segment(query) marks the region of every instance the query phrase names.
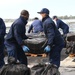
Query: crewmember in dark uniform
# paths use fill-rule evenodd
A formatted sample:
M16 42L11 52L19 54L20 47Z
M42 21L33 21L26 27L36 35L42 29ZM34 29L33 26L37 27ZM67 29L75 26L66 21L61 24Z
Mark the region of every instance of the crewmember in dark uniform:
M42 21L40 20L36 17L35 17L33 22L29 28L28 32L29 34L32 30L33 33L43 32L43 30Z
M53 16L53 21L54 21L56 26L58 29L61 28L63 32L63 38L65 43L64 47L66 47L66 41L67 33L69 33L69 26L61 20L56 17L58 16Z
M29 38L25 35L26 29L26 27L25 27L27 23L27 21L29 17L29 12L26 10L22 10L20 16L12 25L6 37L5 41L5 45L7 49L8 54L9 58L11 56L15 57L16 61L17 59L21 62L20 63L27 65L27 58L25 54L25 52L29 51L29 49L26 45L25 47L23 40Z
M58 16L53 16L53 19L57 28L59 29L60 27L62 29L64 37L68 32L69 34L69 26L61 20L56 17Z
M50 54L49 59L50 59L50 63L54 64L58 69L60 65L60 55L61 51L64 46L64 41L60 33L56 27L54 23L50 17L49 16L49 10L47 8L43 8L40 12L38 12L42 17L43 26L44 32L48 41L47 44L47 45L44 50Z
M0 69L4 64L4 38L6 31L6 27L4 22L2 18L0 18Z

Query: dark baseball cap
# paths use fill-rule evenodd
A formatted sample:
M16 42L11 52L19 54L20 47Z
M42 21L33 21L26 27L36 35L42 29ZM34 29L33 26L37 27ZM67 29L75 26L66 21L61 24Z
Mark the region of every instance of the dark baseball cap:
M47 8L43 8L40 12L36 12L40 14L44 13L49 14L49 10Z

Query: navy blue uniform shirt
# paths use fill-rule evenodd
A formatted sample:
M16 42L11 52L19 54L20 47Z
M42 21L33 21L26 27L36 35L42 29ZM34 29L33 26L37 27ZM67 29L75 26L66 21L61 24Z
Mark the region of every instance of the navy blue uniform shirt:
M0 17L0 39L3 39L6 33L6 27L4 22Z
M21 45L25 44L23 43L23 39L27 39L27 36L25 34L26 31L25 26L27 24L27 20L25 19L21 16L12 24L12 25L7 35L6 40L10 42L11 44L11 42L16 43L20 45Z
M48 16L42 19L43 24L44 32L48 40L48 43L47 44L51 46L54 45L59 45L64 43L63 39L60 33L56 27L54 23L50 17Z
M57 25L58 30L60 27L63 31L63 34L65 34L69 33L69 26L59 19L56 21Z
M43 30L42 22L39 20L35 20L31 25L28 31L29 34L32 29L34 34L35 33L42 32Z

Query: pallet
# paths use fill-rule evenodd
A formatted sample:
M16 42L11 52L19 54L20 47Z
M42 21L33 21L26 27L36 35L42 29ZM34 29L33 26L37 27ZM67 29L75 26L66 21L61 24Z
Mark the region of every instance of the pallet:
M75 57L75 54L70 54L69 57Z
M44 54L35 54L29 53L25 53L26 56L37 57L47 57L47 54L43 53Z
M59 66L66 67L71 67L71 68L75 67L75 63L74 59L75 61L75 57L69 57L69 56L66 58L62 61L61 60L61 65Z

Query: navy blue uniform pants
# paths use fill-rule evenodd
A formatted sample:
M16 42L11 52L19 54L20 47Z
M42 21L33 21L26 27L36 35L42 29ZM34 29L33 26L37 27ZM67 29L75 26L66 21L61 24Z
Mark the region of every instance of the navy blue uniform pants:
M50 63L57 65L58 69L60 65L60 57L62 56L60 56L62 48L64 47L64 44L60 45L58 45L53 47L51 51L50 50L49 59Z
M20 63L25 64L27 67L27 58L24 51L23 51L21 46L19 45L7 42L5 42L5 45L7 49L8 57L12 56L16 58L15 59L20 61Z
M2 44L4 43L0 44L0 69L4 64L4 44Z

